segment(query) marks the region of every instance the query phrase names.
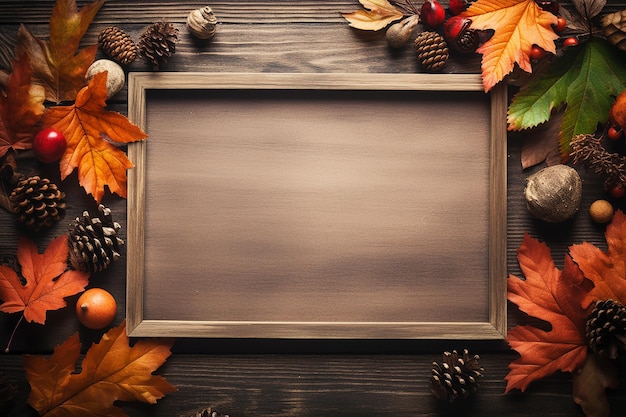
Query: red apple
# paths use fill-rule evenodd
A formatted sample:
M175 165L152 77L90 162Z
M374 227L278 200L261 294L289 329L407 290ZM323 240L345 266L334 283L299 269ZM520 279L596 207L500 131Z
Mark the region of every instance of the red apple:
M51 163L59 160L65 151L67 146L66 140L63 133L53 128L45 128L38 132L33 139L32 147L35 157L40 161L44 163Z

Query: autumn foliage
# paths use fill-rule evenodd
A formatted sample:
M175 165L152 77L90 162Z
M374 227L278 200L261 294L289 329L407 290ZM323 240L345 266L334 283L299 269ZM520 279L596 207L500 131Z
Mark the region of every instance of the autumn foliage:
M526 234L518 251L518 260L525 279L511 275L508 280L508 299L530 316L547 322L549 328L545 330L534 326L517 326L510 330L507 339L511 347L521 355L510 364L510 372L505 378L507 382L506 391L517 389L524 391L530 383L558 371L570 372L574 374L575 397L588 415L607 416L609 407L604 389L615 384L612 368L607 366L598 358L588 352L585 331L586 319L597 300L613 299L626 304L626 215L618 210L606 229L605 236L608 248L606 252L587 242L571 246L565 258L563 271L555 266L549 247Z
M88 274L80 271L72 270L67 270L68 247L66 234L54 239L48 246L42 254L38 253L37 245L28 238L21 237L18 247L17 258L21 268L23 283L15 270L7 266L0 266L0 298L3 302L0 306L0 311L7 313L23 312L24 318L29 322L45 324L47 311L59 309L66 306L65 298L83 291L88 282Z
M130 347L124 324L108 331L102 338L100 342L90 347L82 361L80 373L75 373L76 365L80 355L80 343L78 333L72 336L60 346L56 347L52 356L48 360L42 356L24 356L24 364L27 378L31 386L28 402L41 416L50 417L78 416L85 417L107 416L112 417L125 417L126 413L114 405L114 401L138 401L153 404L160 398L176 389L162 377L151 373L162 365L170 355L172 340L154 339L140 340Z

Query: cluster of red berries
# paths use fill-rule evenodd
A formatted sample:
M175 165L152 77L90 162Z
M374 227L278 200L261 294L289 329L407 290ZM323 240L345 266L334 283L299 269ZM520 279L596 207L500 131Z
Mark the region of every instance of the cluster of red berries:
M544 10L549 12L557 16L557 23L552 27L557 34L563 33L567 27L567 20L559 14L560 7L558 1L544 0L536 0L537 4ZM537 45L533 45L530 55L531 59L538 60L546 56L547 52ZM578 38L574 36L567 36L562 39L562 47L565 48L577 46L579 42Z

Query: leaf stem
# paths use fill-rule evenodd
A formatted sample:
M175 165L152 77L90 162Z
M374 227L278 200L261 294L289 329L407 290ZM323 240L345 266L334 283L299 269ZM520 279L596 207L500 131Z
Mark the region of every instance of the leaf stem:
M22 321L24 319L24 315L22 312L22 314L11 334L11 335L7 344L7 346L5 349L5 353L9 353L11 344L16 332L19 325Z

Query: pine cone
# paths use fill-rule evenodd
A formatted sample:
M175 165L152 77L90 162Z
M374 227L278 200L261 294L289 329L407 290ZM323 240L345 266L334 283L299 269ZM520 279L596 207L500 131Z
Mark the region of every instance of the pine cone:
M229 417L228 415L219 413L216 411L212 410L211 406L208 408L204 409L190 416L191 417Z
M451 352L444 352L443 356L443 360L441 364L434 362L432 372L431 380L433 393L438 399L450 402L453 402L459 399L467 399L473 391L477 389L477 381L483 376L482 372L483 368L478 365L479 356L477 355L470 357L467 349L465 349L461 358L455 350Z
M147 28L140 38L138 43L139 51L153 63L153 69L157 70L162 65L166 64L170 56L175 53L175 48L178 41L178 30L173 24L164 21L153 24Z
M618 351L626 349L626 307L622 304L616 301L610 299L603 301L598 301L595 306L586 323L586 334L589 345L591 351L601 356L612 359L617 358Z
M124 241L116 235L121 228L120 224L112 220L111 210L100 203L98 210L101 218L93 217L93 219L87 211L82 212L82 217L77 217L71 225L68 238L68 243L70 250L70 262L75 269L87 272L93 273L102 271L108 268L111 263L116 261L120 258L119 250L119 246L123 245Z
M435 32L425 31L419 34L415 40L414 44L418 59L423 69L429 72L433 72L440 71L445 65L449 56L449 49L444 37Z
M27 228L36 232L49 227L55 222L59 221L65 216L66 204L64 200L65 194L58 189L56 185L51 183L49 179L35 175L23 179L19 181L9 196L12 206L13 212L18 215L20 222L24 224Z
M121 65L126 65L131 63L136 59L137 51L137 47L130 36L121 29L114 26L108 26L100 32L98 39L98 43L103 52L112 59Z

